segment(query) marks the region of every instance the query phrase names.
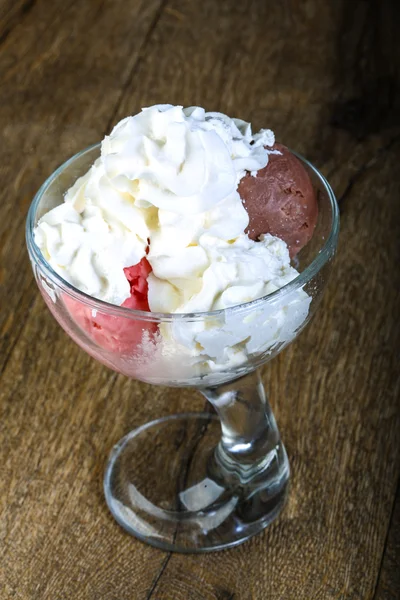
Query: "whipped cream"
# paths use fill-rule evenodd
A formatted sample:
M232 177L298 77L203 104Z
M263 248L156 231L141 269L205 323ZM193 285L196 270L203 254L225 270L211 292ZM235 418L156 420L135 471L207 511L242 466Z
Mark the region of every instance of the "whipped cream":
M269 152L264 146L271 147L276 141L271 130L262 130L253 137L249 123L236 119L232 119L220 113L208 112L199 107L183 108L179 106L160 105L142 110L138 115L122 120L102 142L102 160L108 178L119 191L131 194L137 206L145 208L151 206L183 215L202 213L213 207L236 191L237 184L246 172L261 169L267 165Z
M233 241L226 241L207 234L202 234L197 245L186 248L199 252L192 261L185 262L185 270L181 268L178 258L167 257L164 264L159 258L155 264L156 268L149 276L149 305L157 307L158 312L169 312L190 313L214 311L248 302L271 293L292 280L299 274L290 264L289 253L285 242L269 234L262 235L259 242L253 242L247 235L241 234ZM163 274L169 275L166 281L157 275L158 270Z
M64 203L52 209L41 218L35 230L35 241L45 258L55 271L71 284L91 296L119 305L123 303L130 295L130 287L123 271L124 267L135 265L145 256L149 233L146 217L150 217L134 205L130 197L116 191L105 176L104 169L99 158L86 175L78 179L66 194Z
M285 242L269 234L263 235L257 244L243 234L230 243L208 235L200 236L198 247L204 252L208 265L200 276L196 276L195 269L199 266L193 263L193 271L178 279L172 278L168 281L164 281L151 272L149 276L149 305L162 312L195 313L201 311L216 311L239 305L270 294L293 280L299 274L290 264L289 253ZM243 363L254 353L270 352L278 345L285 344L292 340L307 316L311 299L301 288L272 302L262 304L250 312L236 311L223 312L216 318L161 324L160 329L165 340L173 340L182 346L182 353L189 352L190 356L200 362L205 361L212 370Z

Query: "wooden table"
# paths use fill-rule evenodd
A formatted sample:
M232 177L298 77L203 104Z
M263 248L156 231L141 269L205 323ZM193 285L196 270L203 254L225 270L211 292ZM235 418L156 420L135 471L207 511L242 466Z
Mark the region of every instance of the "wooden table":
M399 268L398 255L400 187L399 33L400 3L392 1L296 0L2 0L0 4L0 98L1 256L0 371L1 375L0 466L0 597L33 600L225 600L400 599L399 535L400 531L398 369L394 348L399 341ZM142 106L163 102L203 105L274 129L278 138L310 158L331 181L340 203L342 215L341 239L333 276L318 314L301 338L264 369L264 377L294 471L290 502L281 517L265 531L237 549L201 556L170 555L149 547L126 534L113 520L103 500L101 478L107 455L112 445L130 429L155 417L204 406L194 391L157 388L118 376L95 362L71 342L49 314L35 286L24 244L24 223L29 202L42 182L60 163L80 149L101 139L120 118L137 112Z

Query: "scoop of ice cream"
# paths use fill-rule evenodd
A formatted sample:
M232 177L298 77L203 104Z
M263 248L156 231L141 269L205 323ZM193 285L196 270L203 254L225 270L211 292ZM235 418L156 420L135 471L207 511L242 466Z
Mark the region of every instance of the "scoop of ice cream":
M115 352L132 354L141 342L145 331L151 333L157 331L157 324L138 320L127 317L115 316L95 310L65 294L64 301L75 323L81 327L89 336L91 340L103 348ZM149 311L148 298L148 286L147 279L151 269L147 259L143 258L138 264L124 269L125 276L130 286L130 297L125 300L122 306L132 309L144 311Z
M285 241L289 248L290 256L295 256L308 242L311 238L317 221L318 213L317 201L310 177L298 159L284 146L280 144L274 144L274 150L279 150L280 154L270 154L267 166L259 170L254 176L249 173L239 182L238 191L249 216L249 224L246 231L251 239L257 240L261 234L270 233Z

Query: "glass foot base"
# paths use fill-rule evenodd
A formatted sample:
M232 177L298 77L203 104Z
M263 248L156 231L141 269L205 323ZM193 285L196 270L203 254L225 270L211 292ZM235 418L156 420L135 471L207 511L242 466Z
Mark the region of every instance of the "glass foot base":
M255 468L248 467L255 475L249 478L249 469L243 476L231 470L225 473L215 450L221 438L221 427L218 417L207 413L199 414L189 413L155 420L129 433L112 450L105 473L104 486L106 501L111 512L119 524L127 531L141 540L164 550L180 552L202 552L221 549L239 544L263 529L276 518L284 505L287 493L289 474L288 460L283 446L280 442Z

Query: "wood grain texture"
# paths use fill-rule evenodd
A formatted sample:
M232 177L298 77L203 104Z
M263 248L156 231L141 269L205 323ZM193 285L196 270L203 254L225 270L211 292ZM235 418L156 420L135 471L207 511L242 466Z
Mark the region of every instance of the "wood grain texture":
M399 511L394 509L400 463L399 426L398 324L400 277L398 262L400 175L399 47L395 25L400 21L399 4L389 0L308 2L157 0L39 0L22 2L0 1L0 196L0 472L0 597L35 600L251 600L393 599L399 597L398 560ZM290 502L279 520L260 535L234 550L203 556L170 555L146 546L125 534L110 517L102 495L101 476L109 449L130 429L157 416L202 408L203 400L192 391L153 387L115 375L89 358L69 340L52 319L36 290L24 246L24 221L29 203L41 183L64 159L103 136L118 119L156 102L199 104L273 128L279 139L308 156L330 179L343 209L339 250L325 298L315 318L301 338L264 369L264 378L289 456L293 472Z

